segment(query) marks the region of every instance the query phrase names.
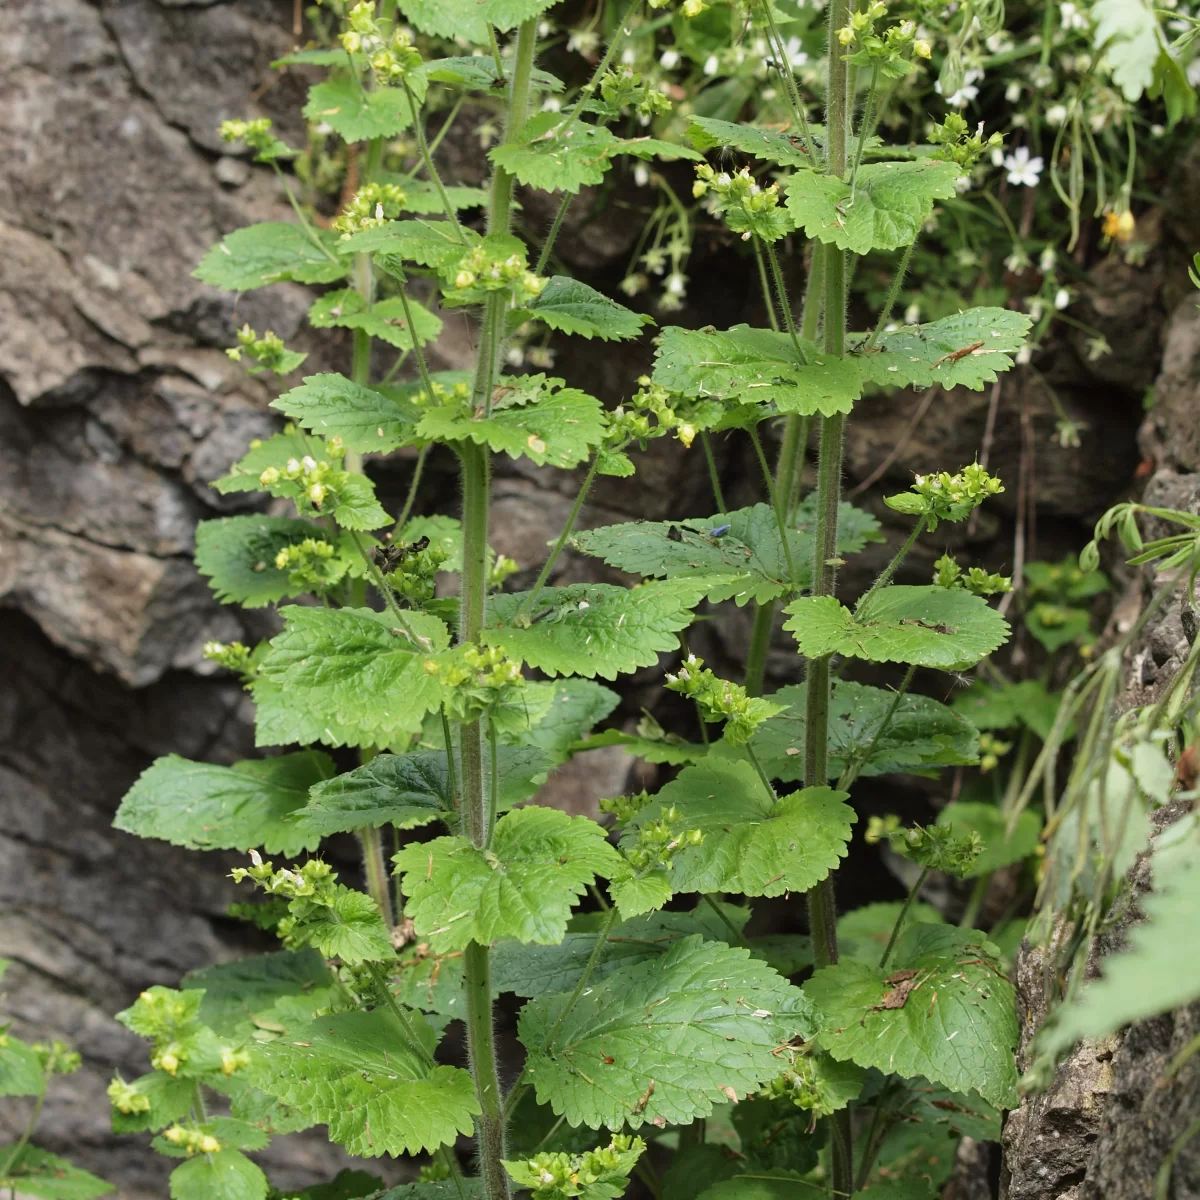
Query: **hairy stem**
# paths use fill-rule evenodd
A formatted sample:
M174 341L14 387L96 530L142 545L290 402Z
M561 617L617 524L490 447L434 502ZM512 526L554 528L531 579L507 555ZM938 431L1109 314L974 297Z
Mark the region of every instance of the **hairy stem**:
M700 436L714 498L718 513L726 512L726 506L717 466L713 452L710 438L707 431L701 431Z
M508 1200L510 1193L508 1176L502 1164L505 1153L505 1121L501 1099L496 1057L490 975L489 948L472 941L464 950L464 980L467 1013L466 1018L470 1064L482 1113L478 1118L479 1168L488 1200Z
M890 582L896 571L908 554L925 528L928 518L921 517L910 533L906 540L888 565L868 590L858 601L856 605L856 612L863 611L869 599Z
M876 325L863 348L864 353L872 349L887 324L909 266L916 243L915 239L905 249L890 288Z
M587 85L582 90L566 120L554 132L554 136L560 138L564 136L582 113L587 102L595 92L614 57L617 49L626 31L627 24L641 6L642 0L632 0L623 14L612 39Z
M421 159L428 175L437 190L444 212L454 231L458 242L465 244L465 238L453 206L450 201L435 164L425 135L424 126L419 107L407 80L402 80L404 92L411 110L413 126Z
M569 191L565 191L542 247L534 272L537 276L542 276L546 270L553 248L570 205L575 195Z
M815 596L833 595L835 582L838 522L841 491L844 415L822 417L818 466L818 493L812 590ZM847 169L847 139L850 111L847 70L835 32L849 21L851 0L831 0L829 7L827 98L827 173L844 180ZM830 676L829 656L808 660L806 695L805 786L822 786L828 782L827 752ZM829 245L823 252L824 352L840 358L845 352L846 261L844 253ZM815 964L818 968L838 962L836 901L832 879L828 877L807 893ZM854 1170L852 1115L847 1107L831 1117L832 1151L831 1183L834 1195L849 1195L853 1189Z
M421 447L414 465L413 472L406 498L393 530L393 534L399 534L411 518L429 451L429 444Z

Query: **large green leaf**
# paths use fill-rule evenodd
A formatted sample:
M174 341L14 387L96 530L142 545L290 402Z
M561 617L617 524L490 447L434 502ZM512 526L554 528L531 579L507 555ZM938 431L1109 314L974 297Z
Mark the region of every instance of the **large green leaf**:
M886 586L869 598L855 614L831 596L804 597L789 604L785 611L792 616L783 627L794 634L800 652L809 657L820 657L834 653L875 662L900 662L955 671L972 666L1008 639L1009 625L986 601L961 589L950 589L932 586Z
M371 388L359 385L338 374L329 373L306 377L301 385L283 394L272 402L272 407L284 413L305 428L324 438L340 437L348 449L360 452L388 452L413 441L420 412L415 406Z
M690 115L689 137L696 149L702 151L727 147L765 161L788 167L807 167L812 165L811 156L805 151L803 140L799 136L713 118Z
M380 734L383 744L400 731L419 731L425 713L436 709L441 701L441 685L425 664L450 643L447 628L435 617L415 612L404 614L408 632L397 625L394 615L367 609L336 609L290 606L281 610L286 622L285 630L274 638L259 667L261 676L286 690L286 705L309 715L316 722L331 721L344 730Z
M489 850L480 850L464 837L442 837L426 843L408 845L393 858L409 900L407 911L419 936L437 952L461 950L472 940L485 944L502 937L524 942L557 943L563 938L572 905L598 875L609 877L624 866L621 858L607 843L604 829L586 817L570 817L559 810L533 806L514 811L498 820Z
M237 1149L224 1148L214 1154L201 1154L180 1164L171 1174L169 1188L172 1200L265 1200L270 1189L267 1178L260 1168Z
M980 933L944 926L916 924L904 931L886 968L854 960L819 969L803 987L819 1014L819 1043L836 1058L907 1077L922 1076L960 1092L978 1091L987 1101L1011 1109L1017 1103L1015 1053L1018 1032L1013 988L996 963L995 949Z
M690 330L672 326L664 328L658 338L652 380L668 390L689 396L762 403L773 402L781 412L830 415L848 412L862 391L863 379L859 359L827 356L815 344L801 341L808 363L798 363L795 346L787 334L740 325L722 332L712 329Z
M322 836L391 824L401 829L411 829L439 819L457 827L456 797L451 787L446 752L438 750L399 755L379 754L361 767L318 784L312 790L308 805L296 815L297 822L306 830ZM504 811L532 797L552 764L539 748L524 746L498 746L497 751L498 794L497 809ZM455 778L462 778L460 765Z
M778 1048L795 1037L813 1033L813 1016L802 994L748 952L694 936L677 941L661 958L619 969L587 990L568 1011L569 994L532 1000L521 1012L518 1035L528 1051L526 1071L539 1099L574 1125L618 1127L652 1122L687 1123L712 1111L713 1105L748 1094L779 1071Z
M937 824L951 827L961 833L978 832L983 844L983 849L970 872L964 877L968 878L987 874L1026 858L1035 852L1039 846L1042 822L1040 813L1028 808L1019 814L1011 834L1008 830L1009 816L994 804L959 801L949 805L938 814Z
M807 1183L801 1175L781 1169L759 1171L748 1171L727 1180L719 1182L701 1193L697 1200L796 1200L814 1190L814 1185Z
M495 945L491 956L492 985L497 992L511 992L526 998L573 990L596 946L597 932L583 930L568 932L558 944L534 945L502 940ZM698 935L712 941L728 941L732 934L728 925L705 904L693 911L656 913L621 922L610 931L604 949L595 966L592 978L599 981L621 968L660 958L681 938ZM748 919L750 910L723 903L721 911L734 928L740 930ZM585 919L577 918L573 925Z
M656 156L697 160L703 157L697 151L647 138L620 139L606 127L574 121L563 135L567 120L560 112L544 111L530 118L515 140L496 146L489 155L493 163L516 177L522 184L539 190L577 192L583 186L600 184L615 155L626 154L647 158Z
M897 701L894 691L836 679L833 684L829 704L828 747L828 777L836 779L851 762L857 762L862 777L897 772L926 773L932 769L952 765L969 765L978 762L978 734L974 727L954 711L928 697L907 692ZM750 745L770 777L791 783L803 779L806 720L806 686L793 684L769 696L774 702L788 705L788 710L769 719L752 737Z
M0 1163L8 1164L5 1173L0 1174L0 1190L12 1192L22 1197L38 1197L47 1200L87 1200L111 1193L115 1190L112 1184L73 1165L67 1160L35 1146L26 1144L10 1164L9 1160L17 1146L11 1144L0 1146ZM247 1193L241 1200L258 1200L254 1194ZM224 1200L218 1194L214 1193L214 1200Z
M320 1018L286 1038L263 1044L257 1052L264 1065L254 1070L258 1086L329 1127L329 1138L357 1156L374 1157L431 1150L473 1131L472 1116L480 1112L470 1075L458 1067L426 1066L436 1040L432 1030L419 1014L409 1016L422 1046L411 1045L396 1020L387 1010L333 1014Z
M408 300L408 313L398 295L369 304L356 289L347 288L326 293L311 306L308 315L310 323L316 328L344 327L363 331L403 351L412 351L414 334L421 345L437 340L443 328L442 320L414 300ZM409 313L412 318L412 329L408 322Z
M644 326L655 324L653 318L628 309L581 281L561 276L552 276L540 294L512 316L517 320L537 319L557 331L590 339L596 337L605 340L625 340L639 337Z
M1193 1002L1200 994L1200 957L1194 951L1196 930L1200 922L1200 820L1192 813L1157 837L1152 862L1154 888L1139 900L1146 919L1129 927L1127 949L1102 959L1102 977L1086 982L1078 999L1062 1008L1054 1024L1039 1038L1039 1049L1063 1051L1081 1037L1100 1038L1124 1025Z
M387 222L352 235L338 244L341 253L367 253L401 261L414 263L444 272L455 265L482 240L478 233L466 227L456 228L447 221L405 220Z
M474 46L487 46L489 38L486 19L482 15L479 0L399 0L399 10L420 32L449 40L464 39Z
M543 685L553 690L544 716L524 739L543 750L553 763L560 763L569 758L575 744L593 727L612 713L620 701L616 693L602 685L586 679L565 679Z
M788 531L789 565L775 512L768 504L760 504L710 518L670 522L635 522L605 526L575 534L570 544L577 550L600 558L611 566L638 575L673 578L703 576L713 580L707 598L715 603L732 597L740 607L750 601L762 604L795 587L806 587L811 577L812 536Z
M308 283L329 283L345 277L350 266L335 254L336 236L322 231L310 234L299 226L275 222L266 222L237 229L229 234L206 254L193 273L195 278L214 287L238 291L253 289L286 280Z
M536 376L503 377L490 415L472 413L468 405L451 403L427 409L416 431L421 438L431 441L471 441L516 458L525 456L540 466L547 464L565 469L583 463L603 438L606 426L601 401L579 389L563 387L563 380Z
M393 137L408 128L412 123L413 111L404 90L400 88L365 89L358 78L347 75L327 80L310 88L302 114L312 122L327 125L349 143Z
M926 160L869 164L858 168L854 188L836 176L807 171L798 171L788 179L786 207L810 238L862 255L872 250L891 250L911 244L932 212L934 200L954 198L962 169L953 162Z
M195 562L199 572L208 577L216 598L223 603L237 603L247 608L257 608L312 590L306 585L293 586L289 580L289 570L276 568L275 559L280 549L311 539L330 541L326 530L307 520L253 514L201 521L196 528Z
M880 961L903 907L903 901L870 903L840 915L837 921L837 934L840 960L854 959L872 965ZM916 902L908 906L905 918L908 923L945 924L945 920L938 910L927 904Z
M28 1044L14 1036L5 1034L0 1040L0 1096L36 1096L43 1090L44 1074L39 1057Z
M929 387L936 383L946 389L962 386L977 391L1011 368L1016 354L1024 344L1032 322L1029 316L1008 309L980 307L953 314L929 324L903 327L880 335L871 351L858 356L863 378L881 385ZM861 336L860 347L868 335L849 335L851 350L856 349L854 339Z
M287 819L306 804L310 787L333 774L335 767L327 755L314 751L304 751L279 757L241 761L232 767L193 762L176 755L161 757L145 770L121 802L113 826L141 837L157 838L192 849L265 849L268 853L292 856L317 847L320 838Z
M659 654L679 648L678 632L692 623L692 608L708 590L706 579L652 582L632 589L603 584L581 584L558 588L544 588L527 617L532 623L521 626L513 622L525 598L524 592L498 595L489 603L490 626L482 632L485 643L504 647L509 653L552 676L570 674L610 679L656 663Z
M214 965L188 974L181 985L184 989L202 989L204 993L199 1012L199 1020L223 1037L241 1037L253 1032L258 1017L269 1012L281 999L292 1003L301 998L316 1007L329 1003L335 996L335 981L321 956L310 948L298 951L279 951Z
M686 769L660 790L652 803L638 812L628 827L624 840L632 843L642 825L660 818L665 809L675 807L681 827L701 830L704 836L699 846L682 849L674 858L670 883L676 892L736 892L754 896L806 891L839 866L851 836L855 814L844 802L847 794L815 786L773 800L754 768L747 762L711 756Z

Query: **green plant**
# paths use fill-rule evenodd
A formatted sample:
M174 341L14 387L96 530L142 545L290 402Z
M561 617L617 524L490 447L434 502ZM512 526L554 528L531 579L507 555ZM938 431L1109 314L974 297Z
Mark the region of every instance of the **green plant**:
M314 373L273 402L291 423L250 450L216 486L293 502L296 516L235 515L201 525L196 561L221 599L255 608L284 601L282 631L261 646L211 645L208 656L241 676L256 703L259 744L300 749L227 767L159 758L122 801L117 827L189 847L249 852L234 876L265 895L238 910L281 939L283 951L200 971L177 990L150 988L120 1019L152 1042L151 1073L111 1089L118 1128L161 1133L154 1148L178 1157L171 1196L264 1200L270 1184L248 1156L275 1134L325 1123L331 1138L359 1156L428 1154L423 1181L394 1195L508 1197L513 1181L543 1196L620 1196L632 1174L659 1193L646 1142L673 1139L682 1194L737 1198L760 1184L783 1196L798 1178L842 1196L872 1185L872 1194L932 1194L958 1135L993 1130L1016 1096L1014 996L986 934L933 921L916 899L838 918L832 881L856 822L847 791L859 776L975 762L976 730L945 706L907 691L916 669L964 671L1005 643L1009 626L986 600L1004 581L948 569L929 586L894 586L891 578L918 537L966 517L1003 486L976 464L922 476L890 506L913 519L911 534L876 582L850 606L833 594L842 559L879 537L876 521L841 500L842 433L855 402L867 387L982 387L1011 366L1031 324L1023 314L986 306L899 328L890 322L910 249L937 201L954 196L965 162L983 149L952 130L919 154L877 142L890 91L931 53L912 25L831 3L824 124L814 124L792 73L783 75L796 136L716 118L693 118L691 147L613 131L628 109L650 119L664 105L635 75L610 68L622 40L653 21L634 0L611 29L609 48L572 104L533 110L532 96L564 89L535 65L544 0L405 0L406 17L429 37L461 36L491 53L426 59L391 9L366 2L345 11L337 45L289 56L332 68L310 91L306 114L354 147L361 175L328 230L293 196L298 224L262 224L230 233L198 266L201 280L237 291L285 279L332 286L309 310L312 326L352 331L351 374ZM546 374L502 375L509 340L539 326L565 335L626 341L654 322L574 279L544 275L569 200L623 157L697 162L695 190L761 263L764 298L778 328L662 329L652 373L616 408ZM646 441L672 434L685 449L716 431L748 439L762 468L766 502L701 518L574 532L574 522L597 474L629 476ZM755 604L755 638L742 683L720 678L689 653L664 683L696 705L702 741L690 744L648 719L635 735L589 734L618 702L604 685L677 651L700 606ZM488 549L491 465L496 453L585 474L569 519L530 590L503 591L511 567ZM547 774L579 748L614 740L681 771L655 794L605 799L615 829L531 803ZM487 197L441 182L422 109L439 89L504 102ZM946 822L888 835L921 869L970 875L983 848L978 830ZM442 328L415 291L479 314L475 370L432 374L423 349ZM847 330L847 288L857 255L905 252L872 329ZM426 451L437 444L458 456L461 516L413 518ZM749 898L805 895L811 940L746 937ZM361 456L416 448L411 494L397 519L379 503ZM780 604L805 665L805 682L764 697L765 656ZM515 186L563 193L538 258L512 230ZM642 577L639 586L548 583L567 546ZM314 851L340 831L359 838L367 891L347 886ZM283 376L300 362L274 335L243 331L233 352ZM812 242L807 294L797 313L778 256L784 237ZM516 1026L524 1063L499 1061L495 1001L504 992L527 999ZM835 678L834 658L908 668L893 691ZM292 152L260 121L225 126L277 171ZM757 0L742 15L786 62L776 9ZM818 429L818 486L801 497L801 467L811 423ZM709 1121L736 1129L741 1152L726 1160L707 1139ZM441 1037L448 1021L465 1020L466 1066ZM453 1145L474 1134L477 1175L465 1179ZM772 469L759 427L781 422L781 453ZM704 162L701 150L751 163L737 172ZM407 164L392 139L413 130L415 161ZM381 375L372 349L398 350L397 364ZM675 29L711 15L690 0ZM437 575L456 574L457 596L438 594ZM460 216L485 199L485 224ZM857 120L851 78L866 84ZM814 967L802 989L786 977Z
M21 1135L14 1143L0 1147L0 1189L23 1196L88 1200L114 1191L111 1184L71 1164L68 1160L40 1148L32 1143L51 1082L57 1076L71 1075L81 1067L80 1055L58 1039L50 1043L27 1043L9 1032L9 1024L0 1024L0 1097L33 1098L30 1115ZM9 960L0 959L0 982L9 964Z

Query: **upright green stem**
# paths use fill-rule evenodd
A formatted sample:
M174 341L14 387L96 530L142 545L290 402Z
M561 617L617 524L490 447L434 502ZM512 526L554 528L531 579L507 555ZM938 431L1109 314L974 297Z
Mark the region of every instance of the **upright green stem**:
M813 595L826 597L834 593L842 468L844 415L822 417L819 449L817 523L814 541ZM849 21L851 0L831 0L829 7L827 113L828 175L845 180L847 169L847 141L850 111L847 70L835 32ZM806 692L805 786L825 786L828 775L827 750L831 661L827 656L808 661ZM844 253L829 245L823 253L824 350L829 356L842 357L845 351L846 265ZM816 968L837 963L836 903L832 879L828 876L807 894ZM834 1196L848 1195L853 1191L854 1173L852 1118L849 1107L831 1117L832 1151L831 1185Z
M43 1074L40 1091L36 1099L30 1119L20 1137L12 1148L4 1162L0 1167L0 1177L8 1176L18 1163L23 1152L28 1144L37 1125L45 1102L48 1082L48 1076Z
M566 191L564 194L542 247L534 272L537 276L542 276L546 269L555 243L571 202L575 198L573 193Z
M516 137L524 125L527 116L531 91L531 77L536 46L536 20L529 20L520 25L506 118L505 141ZM513 176L498 166L493 176L488 217L488 233L503 233L508 231L511 219Z
M632 0L623 14L615 32L601 60L588 83L580 94L567 118L554 132L555 137L563 137L582 113L587 102L594 93L607 70L626 31L627 24L641 6L642 0Z
M868 601L881 589L887 585L925 528L928 520L922 516L913 528L905 542L870 588L859 600L856 605L856 611L863 611Z
M482 1112L478 1119L479 1168L488 1200L507 1200L510 1195L508 1176L502 1164L505 1154L505 1124L496 1059L490 973L489 947L471 941L464 950L464 980L467 1013L466 1020L471 1070Z
M429 445L425 444L419 452L413 469L413 473L406 498L393 530L393 534L399 534L408 522L412 515L429 450Z
M882 333L890 317L909 265L915 246L915 239L905 249L879 317L876 326L862 348L863 352L867 352L871 350Z
M386 926L391 930L394 920L389 874L384 857L381 832L378 828L368 827L359 830L358 834L363 855L364 869L368 892L379 908Z
M712 448L711 441L707 431L701 431L700 437L717 511L722 514L727 511L719 474Z

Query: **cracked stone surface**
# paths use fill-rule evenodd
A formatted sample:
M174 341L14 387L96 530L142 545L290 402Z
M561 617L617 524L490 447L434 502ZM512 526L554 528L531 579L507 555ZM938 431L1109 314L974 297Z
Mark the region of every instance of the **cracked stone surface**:
M146 1139L112 1137L103 1092L114 1069L131 1076L144 1069L144 1048L111 1019L145 987L258 946L243 928L222 916L232 896L228 856L191 854L114 832L110 820L123 792L155 755L170 752L223 763L254 753L250 707L236 687L200 659L204 640L268 635L273 617L219 607L189 561L196 521L253 505L246 495L220 497L210 486L247 447L277 427L269 389L223 355L240 324L272 329L311 355L310 370L343 369L349 353L343 330L315 341L302 322L312 293L291 283L233 297L199 285L190 270L223 234L250 221L292 218L273 174L228 151L214 131L224 117L270 115L292 143L302 140L303 72L274 76L268 64L293 46L290 0L9 0L0 6L0 391L0 954L14 959L4 990L19 1035L74 1039L85 1058L84 1070L50 1094L38 1141L116 1182L126 1200L162 1198L170 1164L147 1151ZM1107 384L1087 375L1070 346L1045 365L1070 412L1088 422L1084 453L1057 452L1049 405L1020 374L999 395L992 461L1010 478L1010 497L970 535L951 529L948 543L999 569L1012 563L1012 514L1022 445L1034 446L1044 545L1078 543L1081 523L1122 493L1133 471L1131 390L1157 371L1158 276L1150 273L1131 290L1125 277L1105 281L1097 315L1150 332ZM866 400L847 437L848 477L861 480L895 452L882 481L859 501L882 516L893 543L906 532L879 500L923 469L969 462L981 449L990 393L940 396L910 438L912 398ZM704 515L714 507L702 459L654 441L635 481L600 479L581 523ZM517 559L530 582L569 508L579 478L498 463L493 544ZM623 208L586 194L571 207L563 257L605 288L621 275L637 232ZM680 324L764 322L756 282L727 252L699 242L692 260L696 283ZM649 339L632 348L560 341L555 371L616 405L651 362ZM594 751L550 782L541 799L583 813L630 781L630 761L619 751ZM319 1136L279 1139L262 1159L275 1184L294 1188L329 1177L345 1159ZM753 453L737 439L717 440L716 456L730 507L758 501L762 487ZM744 656L752 613L740 609L697 630L694 647L722 669ZM1172 318L1165 374L1186 413L1197 349L1182 332L1188 313ZM432 457L420 508L453 512L457 491L451 461ZM464 315L454 312L434 359L438 368L466 362L474 335ZM413 461L403 453L370 465L386 501L398 509ZM625 682L621 718L630 723L658 697L658 672L648 669ZM443 149L452 172L478 183L481 160L475 140L449 138ZM874 547L842 573L849 591L866 585L895 547ZM795 681L796 655L782 638L769 661L776 683ZM566 555L558 579L616 578L586 559ZM15 1133L24 1115L13 1104L0 1108L0 1137ZM914 557L903 581L925 581L930 562ZM529 220L544 225L552 210L529 197ZM632 785L655 786L643 764ZM707 270L721 281L713 290L698 285Z

